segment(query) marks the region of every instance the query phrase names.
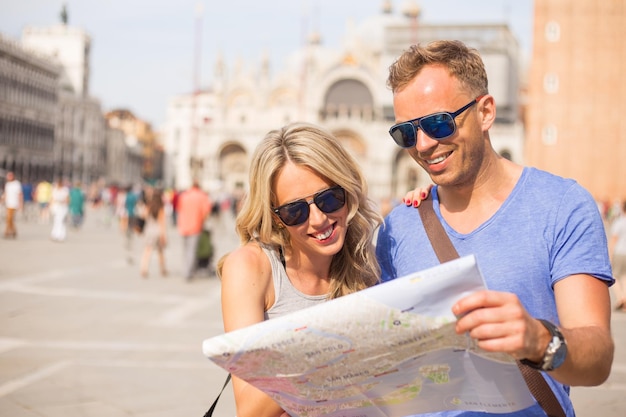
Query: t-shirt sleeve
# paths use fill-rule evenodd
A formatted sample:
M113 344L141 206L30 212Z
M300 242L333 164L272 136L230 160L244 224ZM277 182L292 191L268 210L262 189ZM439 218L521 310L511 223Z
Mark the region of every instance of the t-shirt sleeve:
M606 234L603 221L593 198L583 187L575 183L563 195L562 200L556 215L555 230L555 242L551 256L552 262L552 285L561 279L573 274L588 274L605 281L611 286L613 281L608 254L608 248Z
M393 265L391 253L393 240L389 232L390 230L389 220L385 218L385 222L380 227L378 233L376 249L376 254L381 270L381 282L385 282L396 278L396 271Z

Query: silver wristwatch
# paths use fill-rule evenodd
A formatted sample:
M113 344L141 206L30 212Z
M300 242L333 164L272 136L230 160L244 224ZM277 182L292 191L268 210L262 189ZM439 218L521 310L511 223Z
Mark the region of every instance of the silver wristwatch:
M567 354L567 345L564 337L558 327L546 320L538 319L548 330L551 335L551 340L547 347L541 362L539 363L533 362L526 359L519 360L521 363L536 369L544 371L551 371L556 369L562 365L566 358Z

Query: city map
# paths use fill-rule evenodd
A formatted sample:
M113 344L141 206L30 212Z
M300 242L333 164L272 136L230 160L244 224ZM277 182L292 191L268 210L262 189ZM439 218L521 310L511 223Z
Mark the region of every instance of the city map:
M471 292L485 288L474 256L468 256L306 309L205 340L202 351L214 363L265 392L280 404L291 416L310 417L322 416L341 417L395 417L445 410L471 410L502 413L524 409L535 403L513 358L504 354L495 354L483 351L466 335L457 335L454 330L455 317L450 310L455 301Z

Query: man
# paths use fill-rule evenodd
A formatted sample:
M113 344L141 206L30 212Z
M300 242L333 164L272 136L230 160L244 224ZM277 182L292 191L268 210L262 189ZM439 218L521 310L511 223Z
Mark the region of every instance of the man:
M28 221L33 211L33 205L34 201L33 196L34 195L33 191L33 187L31 183L27 181L22 183L22 195L23 199L22 216L25 221Z
M479 54L458 41L439 41L423 46L413 46L390 67L389 84L392 90L396 124L390 130L391 136L430 176L435 185L432 192L434 210L460 256L475 254L488 288L460 299L451 309L458 318L456 332L469 334L484 350L505 353L541 369L568 416L574 416L574 411L568 394L570 385L598 386L608 378L613 358L614 346L610 331L610 300L608 287L613 284L602 218L592 197L574 181L516 164L499 156L491 145L489 131L495 120L496 102L488 92L485 68ZM437 265L438 261L415 209L399 206L390 213L379 233L377 255L381 264L383 281ZM512 415L545 415L538 404ZM471 416L485 414L455 411L436 414ZM548 345L557 352L553 355L548 350Z
M21 183L16 179L13 172L8 172L6 176L6 181L2 198L2 202L4 203L6 210L6 225L4 234L4 238L11 238L15 239L17 236L17 231L15 225L16 212L23 208L23 195Z
M198 181L194 180L192 187L179 196L177 206L177 224L178 230L183 238L184 252L184 277L190 281L196 268L196 253L198 244L198 240L203 229L205 218L210 213L212 204L208 196L200 189Z

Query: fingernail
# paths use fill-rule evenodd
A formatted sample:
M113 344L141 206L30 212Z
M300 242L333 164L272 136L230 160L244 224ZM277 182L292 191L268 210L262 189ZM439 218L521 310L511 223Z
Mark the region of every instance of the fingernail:
M420 197L423 199L425 199L427 195L426 196L426 192L421 192Z
M418 200L414 200L413 202L413 206L415 207L419 207L419 203L420 204Z

